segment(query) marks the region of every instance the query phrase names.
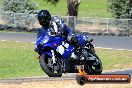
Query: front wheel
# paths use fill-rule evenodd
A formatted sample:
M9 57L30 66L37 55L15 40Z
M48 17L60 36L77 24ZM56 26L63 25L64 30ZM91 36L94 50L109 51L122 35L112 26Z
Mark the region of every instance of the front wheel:
M92 51L88 49L85 49L87 53L87 59L86 57L87 61L85 64L84 68L87 74L101 74L102 72L103 67L102 69L102 63L98 56Z
M61 77L62 75L62 70L61 63L58 61L57 60L56 65L53 65L52 62L52 58L46 54L42 54L40 57L39 62L42 69L49 77Z

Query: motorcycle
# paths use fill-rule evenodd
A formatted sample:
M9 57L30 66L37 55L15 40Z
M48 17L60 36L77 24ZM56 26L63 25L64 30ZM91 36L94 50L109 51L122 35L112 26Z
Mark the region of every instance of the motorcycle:
M79 47L77 48L70 44L65 41L64 36L60 35L53 35L47 32L46 34L38 39L35 46L35 52L36 52L40 55L39 62L42 69L49 77L60 77L63 75L61 74L65 72L65 61L68 60L68 64L69 64L68 68L67 73L77 73L78 71L78 66L80 66L85 70L87 74L101 74L102 72L102 65L101 61L98 56L97 56L95 52L94 47L92 44L93 39L89 40L89 39L87 35L79 35L78 38L78 43Z

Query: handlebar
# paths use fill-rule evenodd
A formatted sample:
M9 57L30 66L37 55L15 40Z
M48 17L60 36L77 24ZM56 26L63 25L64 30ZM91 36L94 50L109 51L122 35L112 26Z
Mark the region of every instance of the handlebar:
M93 39L91 39L88 41L89 43L93 42Z

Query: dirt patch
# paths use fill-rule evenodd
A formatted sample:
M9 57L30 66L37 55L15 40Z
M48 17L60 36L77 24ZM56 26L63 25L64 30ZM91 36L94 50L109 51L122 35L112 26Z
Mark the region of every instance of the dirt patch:
M34 82L19 83L0 83L0 88L132 88L132 82L128 84L86 84L82 86L81 86L78 84L77 84L76 80L62 80L64 81L60 80L58 81L48 81Z

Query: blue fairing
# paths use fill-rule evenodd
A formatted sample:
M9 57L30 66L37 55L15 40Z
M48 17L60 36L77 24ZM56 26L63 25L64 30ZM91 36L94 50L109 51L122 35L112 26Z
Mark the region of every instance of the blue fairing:
M63 60L67 58L71 55L72 52L74 52L74 47L72 45L68 45L68 47L65 47L65 43L66 43L63 37L61 36L51 36L50 34L46 33L45 35L41 37L37 40L36 45L38 49L38 51L40 54L45 53L52 57L52 55L51 50L53 50L59 52L62 56L62 58ZM79 46L84 47L87 42L87 38L88 40L87 36L81 35L79 37L78 35ZM51 49L49 50L46 51L45 48L47 48L48 46L48 49Z
M84 35L79 35L78 38L80 48L81 47L85 46L87 42L88 38L88 36Z
M41 37L37 40L36 45L40 45L39 44L45 45L52 42L58 41L62 42L60 41L64 41L64 38L60 38L60 36L56 37L46 34L45 35ZM46 37L49 38L48 42L47 42L43 44L42 43L42 42Z
M57 47L63 44L61 43L64 42L65 42L63 37L59 36L52 36L48 34L45 34L45 35L39 38L36 43L36 46L40 46L36 48L38 48L38 50L42 50L41 49L46 47L51 48L51 49L56 51ZM74 51L74 47L70 45L69 46L69 47L65 49L63 54L62 55L63 58L61 59L65 59ZM45 51L41 52L42 53L40 54L45 53L52 57L52 55L51 51ZM47 40L49 41L46 41Z
M69 56L73 51L74 53L74 47L70 45L65 51L63 55L61 56L65 57L61 59L64 59Z

